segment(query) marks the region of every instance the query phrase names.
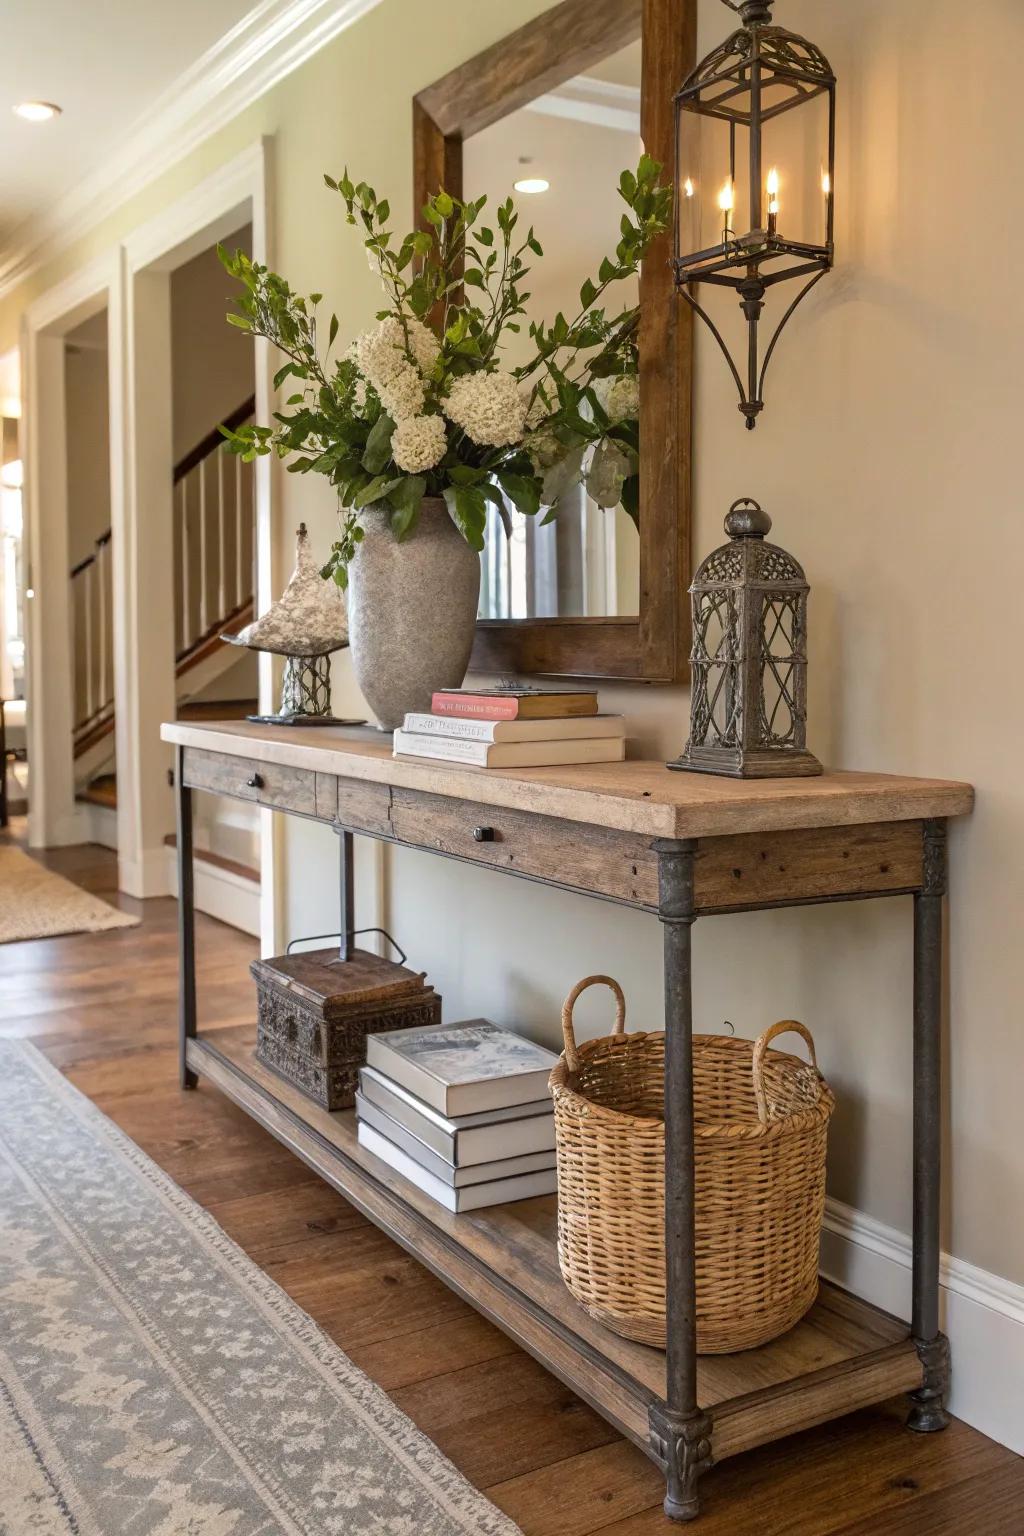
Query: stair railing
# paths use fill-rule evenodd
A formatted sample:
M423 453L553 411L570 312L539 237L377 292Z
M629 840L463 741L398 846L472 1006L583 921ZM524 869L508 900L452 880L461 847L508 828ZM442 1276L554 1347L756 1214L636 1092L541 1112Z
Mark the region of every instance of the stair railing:
M80 561L70 572L75 664L74 675L74 730L76 738L84 736L109 715L113 707L111 581L111 530L107 529L95 542L93 552Z
M214 429L175 466L173 474L176 526L176 660L180 663L251 604L254 592L253 564L255 545L252 465L226 453L221 432ZM224 425L234 429L252 418L256 404L252 397L225 418Z

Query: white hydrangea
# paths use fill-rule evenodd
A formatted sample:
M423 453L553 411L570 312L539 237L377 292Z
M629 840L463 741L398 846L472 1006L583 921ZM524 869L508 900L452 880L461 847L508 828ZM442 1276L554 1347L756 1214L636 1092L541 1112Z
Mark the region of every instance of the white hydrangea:
M358 337L354 343L356 360L361 373L377 391L403 368L411 366L405 350L405 340L400 322L395 316L389 316Z
M406 322L409 347L414 361L422 374L426 376L430 374L439 358L441 349L439 340L426 324L416 319L411 319Z
M393 460L400 470L413 474L422 473L436 466L446 451L446 436L443 418L437 415L414 415L399 421L392 436L391 446Z
M357 338L351 349L361 373L378 392L401 371L414 365L424 377L431 372L440 353L440 344L428 327L419 320L409 319L404 328L397 316L388 316Z
M387 414L397 423L422 413L425 398L423 382L415 367L403 358L402 366L385 381L376 386L382 404Z
M592 386L596 397L611 421L634 419L639 416L640 402L639 380L634 374L628 374L595 380Z
M443 406L446 415L478 445L505 446L520 442L524 435L526 420L526 403L519 391L516 380L510 374L477 372L458 379L452 384Z
M352 402L353 408L358 415L362 415L366 409L367 401L367 384L363 378L357 378L353 387Z

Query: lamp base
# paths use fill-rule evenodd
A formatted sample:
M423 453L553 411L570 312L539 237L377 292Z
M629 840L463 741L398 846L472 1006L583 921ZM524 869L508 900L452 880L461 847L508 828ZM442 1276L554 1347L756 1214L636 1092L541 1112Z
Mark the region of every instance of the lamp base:
M824 771L821 763L808 751L800 749L756 749L746 753L738 749L706 748L687 748L681 757L666 764L670 770L700 773L737 779L777 779L820 775Z

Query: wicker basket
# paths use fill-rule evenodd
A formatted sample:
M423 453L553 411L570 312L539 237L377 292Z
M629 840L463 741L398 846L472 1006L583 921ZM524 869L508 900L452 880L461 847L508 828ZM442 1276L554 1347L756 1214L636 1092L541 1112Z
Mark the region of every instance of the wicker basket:
M791 1329L813 1303L818 1291L819 1240L824 1205L826 1137L835 1097L818 1071L810 1032L800 1023L784 1021L767 1028L756 1042L715 1035L694 1036L696 1274L699 1353L718 1354L753 1348ZM562 1018L565 1052L551 1075L557 1147L559 1263L567 1288L594 1318L628 1338L664 1348L666 1337L664 1270L664 1033L624 1033L625 1003L621 987L611 978L596 975L578 983L565 1002ZM617 1006L614 1034L576 1045L572 1009L581 992L597 982L612 988ZM810 1050L811 1064L768 1047L776 1035L799 1032Z

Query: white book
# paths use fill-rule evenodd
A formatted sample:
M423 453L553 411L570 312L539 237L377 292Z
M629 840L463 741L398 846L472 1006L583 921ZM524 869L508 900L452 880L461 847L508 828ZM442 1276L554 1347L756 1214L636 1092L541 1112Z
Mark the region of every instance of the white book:
M369 1125L397 1146L426 1170L454 1188L468 1187L477 1184L555 1168L555 1149L494 1160L460 1167L452 1164L358 1091L354 1099L358 1122Z
M365 1122L358 1122L357 1133L359 1144L449 1211L460 1212L554 1193L557 1186L557 1175L554 1169L495 1180L456 1189L426 1170L399 1148Z
M535 1102L548 1092L548 1078L558 1059L554 1053L483 1018L458 1023L411 1027L367 1037L366 1063L446 1116L454 1116Z
M625 719L622 715L602 714L580 717L514 720L493 720L464 718L426 713L406 713L403 730L408 733L477 742L494 743L538 742L600 738L622 738L625 734Z
M535 1102L449 1118L443 1115L413 1094L372 1067L364 1066L359 1072L360 1091L365 1099L379 1108L452 1165L465 1167L511 1157L552 1150L555 1145L553 1103L549 1097Z
M477 741L422 733L412 733L400 728L394 732L393 754L459 763L486 768L523 768L620 761L625 757L624 737L594 737L571 740L500 742Z

